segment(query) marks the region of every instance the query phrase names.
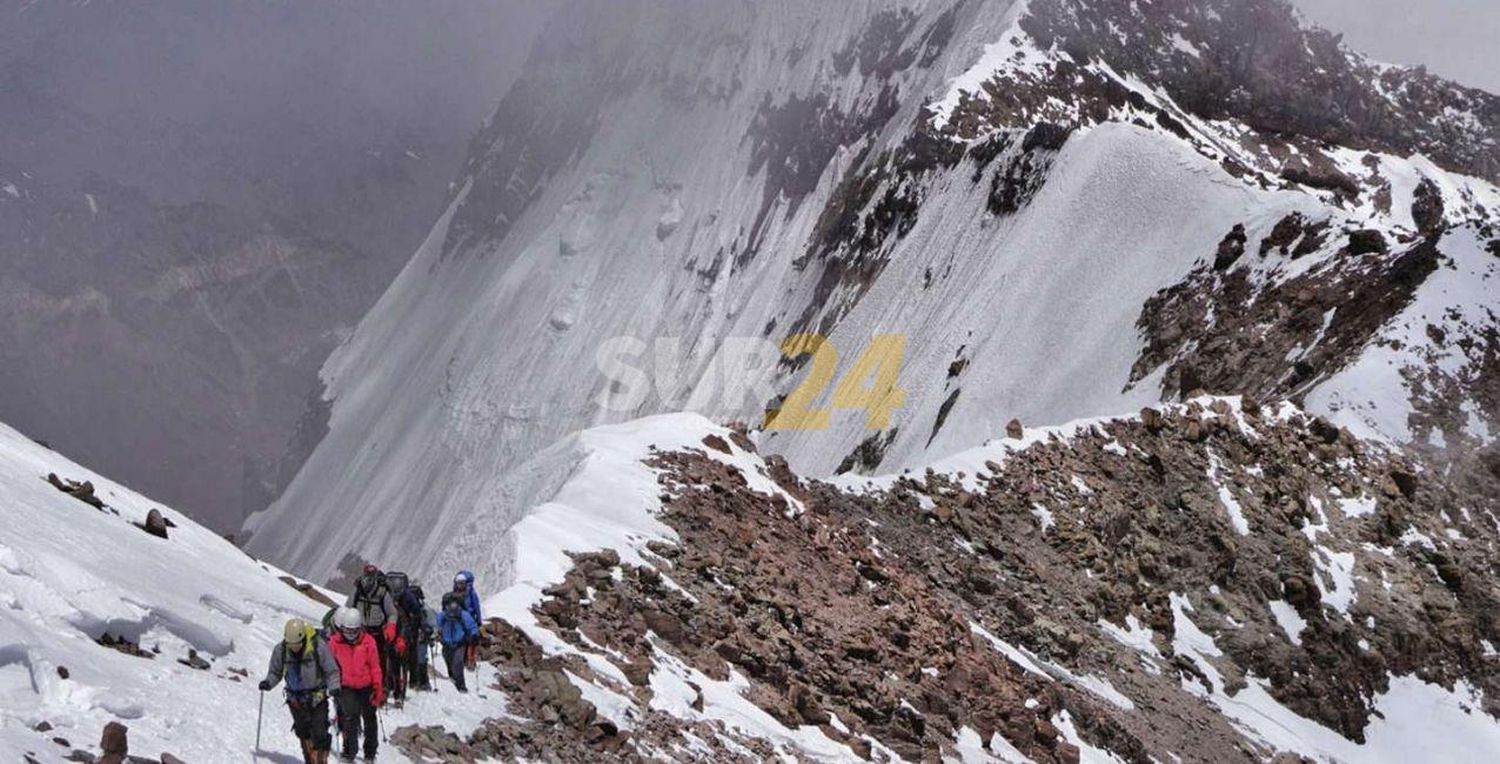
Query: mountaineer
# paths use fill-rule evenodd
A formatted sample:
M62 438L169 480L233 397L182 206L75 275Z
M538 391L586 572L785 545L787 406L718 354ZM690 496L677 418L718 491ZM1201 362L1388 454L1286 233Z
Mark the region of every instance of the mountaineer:
M382 671L389 681L396 674L392 666L396 648L398 613L385 576L375 565L366 564L361 575L356 581L354 590L347 599L346 605L357 609L361 616L363 627L375 641L381 664Z
M442 612L437 616L437 629L442 642L442 652L445 666L458 692L467 693L465 679L465 665L470 648L476 644L478 633L478 626L468 610L464 608L461 599L456 592L451 592L444 597Z
M444 610L450 596L458 595L461 599L462 607L471 618L476 630L482 622L480 603L478 595L474 585L475 579L474 574L468 570L461 570L455 575L453 588L449 595L444 596ZM465 655L464 664L468 669L474 669L477 664L477 639L469 642Z
M291 619L285 623L283 640L272 652L266 677L258 683L261 692L270 691L285 678L285 698L293 720L292 728L301 745L304 764L326 764L331 746L329 726L329 698L338 694L341 689L340 669L328 645L319 635L315 627L299 619Z
M358 609L346 606L337 612L334 619L335 633L327 640L328 647L337 662L340 675L340 688L338 707L342 739L341 761L352 761L362 731L364 760L373 762L378 746L378 722L376 709L384 704L385 694L379 649L374 638L365 628L365 620Z

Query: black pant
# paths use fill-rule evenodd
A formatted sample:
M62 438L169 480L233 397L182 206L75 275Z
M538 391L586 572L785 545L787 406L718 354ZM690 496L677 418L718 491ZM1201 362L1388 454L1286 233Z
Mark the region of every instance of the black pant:
M445 643L442 649L444 662L450 677L453 681L456 689L462 692L466 692L465 677L465 644L451 645Z
M396 671L394 657L394 646L386 640L383 626L365 626L366 630L373 638L377 647L384 685L387 690L395 688Z
M326 695L319 693L316 697L309 693L296 693L288 696L287 703L292 716L294 733L299 740L310 741L313 749L319 751L330 751L332 741L329 726L329 704Z
M407 650L404 655L397 655L393 660L399 681L394 684L395 696L400 699L405 699L407 688L422 689L424 682L419 656L421 651L425 649L415 634L404 635Z
M340 693L339 704L340 730L342 734L342 753L347 758L351 758L356 750L361 731L363 731L363 752L365 758L374 758L378 745L378 721L373 700L373 688L366 687L357 689L343 688Z
M385 684L392 699L397 700L405 700L405 691L409 677L406 657L395 652L394 644L389 649L388 660L383 668Z

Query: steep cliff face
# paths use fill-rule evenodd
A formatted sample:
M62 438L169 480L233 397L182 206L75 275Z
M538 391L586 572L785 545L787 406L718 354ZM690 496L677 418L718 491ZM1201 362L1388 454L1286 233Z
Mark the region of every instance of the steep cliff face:
M768 430L761 444L809 474L898 470L981 443L1015 417L1038 424L1117 412L1199 390L1294 397L1367 435L1428 440L1434 426L1454 445L1483 446L1494 426L1492 289L1453 290L1491 278L1496 194L1495 97L1361 58L1325 32L1304 28L1281 2L784 2L715 7L613 3L556 21L522 78L476 139L449 209L402 275L323 370L333 404L329 433L279 503L250 522L250 548L318 579L350 554L414 564L442 548L477 515L504 527L520 518L521 462L559 437L588 425L683 407L751 423L801 385L812 408L831 407L826 428ZM855 360L882 335L900 336L899 401L887 422L843 405L897 403L882 386L829 397L834 379L875 373ZM776 362L729 338L781 340L806 332L825 337L821 351Z

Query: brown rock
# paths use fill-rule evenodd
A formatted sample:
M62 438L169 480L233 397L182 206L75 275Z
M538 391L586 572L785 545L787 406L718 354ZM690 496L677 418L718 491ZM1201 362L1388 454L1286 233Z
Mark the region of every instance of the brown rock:
M1388 245L1384 236L1380 231L1373 229L1362 229L1349 233L1349 252L1354 255L1360 255L1387 251Z
M856 756L863 760L870 760L873 754L872 743L867 739L862 737L858 737L847 740L847 745Z
M1320 416L1313 418L1309 425L1309 429L1314 436L1324 443L1331 444L1337 442L1340 438L1340 429L1324 418Z
M828 723L829 719L828 712L823 709L816 696L807 686L799 683L793 685L789 694L791 703L796 710L803 723L810 725L820 725Z
M1300 609L1314 604L1320 600L1316 590L1306 579L1299 575L1294 574L1286 577L1282 583L1283 595L1288 603Z
M674 644L679 643L683 637L683 624L676 616L655 609L642 612L642 617L648 629L654 632L668 642Z
M649 661L632 661L621 667L628 681L634 686L644 687L649 685L653 664Z
M207 670L211 668L211 664L200 656L195 649L190 648L187 658L178 659L178 663L199 670Z
M1413 473L1402 470L1395 470L1390 473L1390 477L1397 487L1402 496L1409 500L1414 498L1417 490L1417 478Z
M106 755L113 754L123 756L128 754L128 728L121 723L112 721L106 724L103 729L100 744L101 751Z
M1079 748L1071 743L1064 741L1059 741L1054 750L1059 760L1065 764L1079 764L1081 757L1081 753Z
M1195 418L1188 420L1184 428L1184 437L1191 441L1198 442L1204 440L1207 436L1207 429L1201 421Z
M1254 418L1259 416L1261 412L1261 404L1255 399L1247 395L1242 397L1240 407L1241 410L1246 416Z
M164 517L160 510L154 508L149 511L142 527L147 533L164 539L168 538L167 525Z
M1051 746L1057 739L1059 734L1057 728L1047 719L1040 717L1036 717L1034 721L1034 729L1037 738L1045 744Z
M1150 407L1143 407L1140 412L1140 418L1143 425L1151 432L1159 432L1164 425L1164 419L1162 413L1157 409Z
M1024 428L1019 419L1014 418L1006 424L1006 434L1008 438L1015 439L1020 439L1024 437Z

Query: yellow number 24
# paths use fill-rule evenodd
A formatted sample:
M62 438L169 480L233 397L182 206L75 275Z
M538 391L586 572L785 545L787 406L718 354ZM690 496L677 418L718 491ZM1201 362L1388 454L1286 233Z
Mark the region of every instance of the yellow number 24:
M889 426L891 413L905 404L905 392L897 387L905 346L905 335L885 334L874 337L833 391L832 404L840 408L865 409L867 429L880 430ZM797 334L787 338L781 345L782 354L789 359L811 354L812 361L808 376L784 400L780 409L768 413L765 423L766 429L781 430L827 429L831 417L827 408L813 408L812 404L833 380L838 364L836 351L827 338L817 334Z

